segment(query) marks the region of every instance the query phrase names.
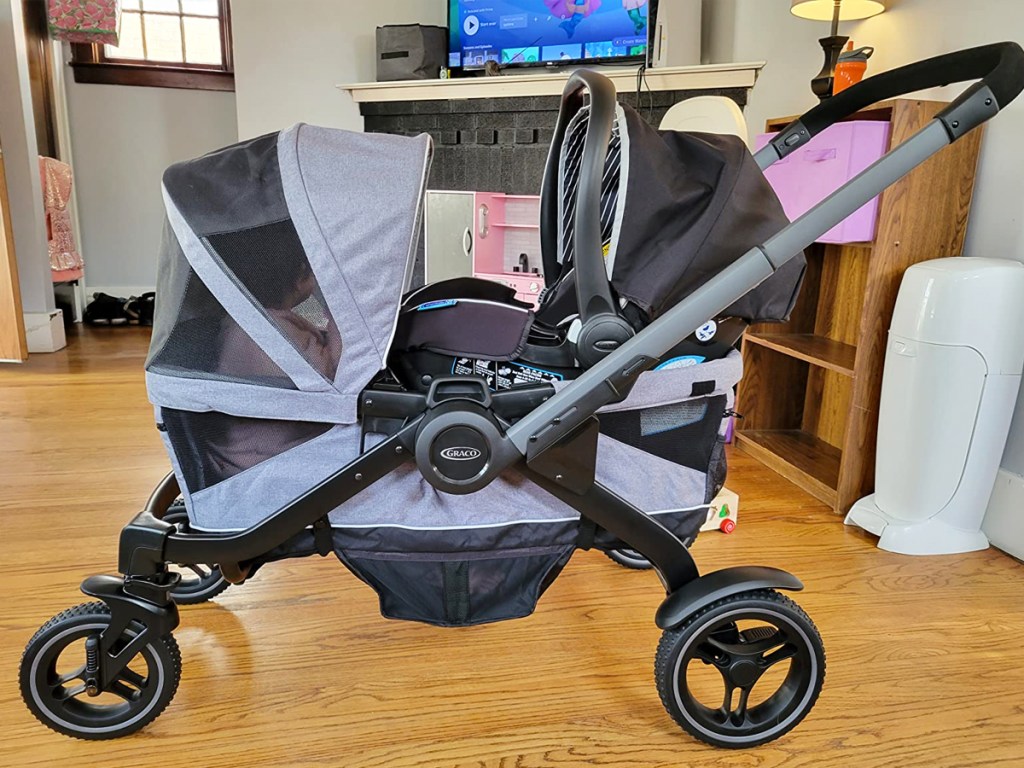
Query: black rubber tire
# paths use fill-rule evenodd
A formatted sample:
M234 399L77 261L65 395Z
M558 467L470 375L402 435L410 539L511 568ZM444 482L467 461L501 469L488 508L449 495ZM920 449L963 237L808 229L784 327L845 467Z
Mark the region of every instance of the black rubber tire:
M199 573L190 574L191 566L180 565L176 567L183 578L170 593L171 598L179 605L189 605L207 602L227 589L231 584L222 574L217 565L199 565L195 566ZM176 503L167 509L162 519L166 522L187 527L188 519L184 505Z
M176 642L172 635L156 638L142 647L139 653L147 663L147 674L136 687L139 695L135 701L113 706L99 706L73 696L60 699L53 692L63 684L52 682L58 656L72 643L102 631L110 624L110 610L102 602L80 604L55 616L40 628L28 643L22 657L19 673L21 696L29 709L45 726L65 735L86 740L105 740L129 735L144 727L161 714L175 695L181 676L181 656ZM130 627L125 633L133 637L138 632Z
M649 570L653 568L653 565L639 553L634 550L626 548L604 550L604 553L608 558L620 566L634 570Z
M687 618L680 627L663 632L656 657L655 679L663 705L679 726L699 740L720 748L739 749L753 747L777 739L798 725L815 705L825 678L825 652L819 632L807 614L792 600L773 590L757 590L740 593L715 602ZM767 624L778 622L785 625L787 644L791 636L797 651L785 681L769 699L751 708L750 714L765 704L764 720L749 727L749 732L740 733L741 726L716 725L708 721L713 717L727 718L695 701L688 691L679 691L683 655L699 645L698 640L709 629L719 625L727 631L729 623L744 619L760 619ZM782 696L773 705L772 700L788 686L795 688L788 700ZM779 712L769 712L767 707L779 707ZM731 703L731 693L726 697Z

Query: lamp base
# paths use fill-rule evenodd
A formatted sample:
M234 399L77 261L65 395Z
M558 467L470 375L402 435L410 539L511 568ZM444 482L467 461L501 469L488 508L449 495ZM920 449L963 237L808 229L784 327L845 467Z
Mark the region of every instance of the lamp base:
M823 101L831 97L833 92L835 71L840 55L844 49L849 38L845 36L829 36L819 40L824 52L825 60L823 68L819 74L811 80L811 91Z

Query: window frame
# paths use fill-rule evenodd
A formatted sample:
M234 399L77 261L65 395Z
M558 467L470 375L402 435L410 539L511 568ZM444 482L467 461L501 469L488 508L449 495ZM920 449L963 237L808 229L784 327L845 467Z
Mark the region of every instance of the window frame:
M71 43L71 65L76 83L86 83L223 91L235 91L231 27L230 0L218 0L222 59L221 68L203 64L153 62L146 60L110 59L105 56L103 43Z

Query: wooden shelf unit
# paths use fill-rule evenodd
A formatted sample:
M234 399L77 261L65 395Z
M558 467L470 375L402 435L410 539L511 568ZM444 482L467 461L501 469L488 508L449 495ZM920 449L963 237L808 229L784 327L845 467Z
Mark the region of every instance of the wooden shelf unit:
M800 297L788 323L753 325L743 339L744 377L740 385L737 410L743 415L735 434L738 447L843 514L856 500L873 491L878 410L888 330L903 271L920 261L962 254L983 128L976 130L936 155L881 195L875 241L868 243L816 244L807 251L808 267ZM947 104L910 98L879 103L849 119L891 121L890 147L897 146L922 127ZM779 131L794 118L768 121L767 131Z
M855 346L811 333L778 334L762 333L750 333L747 337L749 343L756 344L845 375L850 377L854 375L856 352Z

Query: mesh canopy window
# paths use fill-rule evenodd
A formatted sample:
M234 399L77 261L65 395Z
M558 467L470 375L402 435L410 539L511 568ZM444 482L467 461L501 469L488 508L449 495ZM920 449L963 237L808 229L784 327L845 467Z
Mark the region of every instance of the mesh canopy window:
M334 381L341 355L342 343L338 327L328 308L292 221L286 220L209 236L205 238L210 248L281 333L318 373L330 381Z
M165 408L162 411L163 422L172 446L179 461L186 485L192 493L205 489L326 433L332 425L323 423L243 418L216 412L191 412Z
M149 370L169 375L208 378L290 389L295 389L294 383L246 333L227 312L193 271L189 268L180 308L175 315L175 321L166 340L147 366Z

